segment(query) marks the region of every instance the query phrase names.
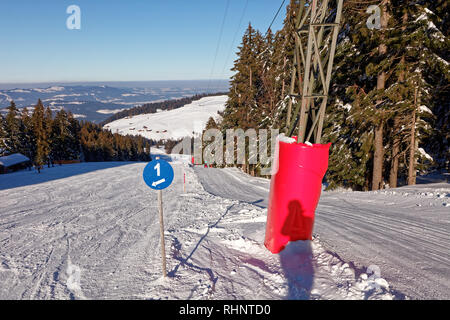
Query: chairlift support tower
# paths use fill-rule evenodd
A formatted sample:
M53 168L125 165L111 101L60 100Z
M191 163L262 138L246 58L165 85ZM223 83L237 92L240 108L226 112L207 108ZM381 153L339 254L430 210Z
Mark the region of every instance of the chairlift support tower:
M290 96L287 113L286 132L291 137L298 125L297 143L303 143L313 138L316 143L320 143L328 98L336 47L342 14L343 0L337 0L337 8L331 12L330 5L330 0L300 0L295 26L294 36L295 40L294 62L291 74ZM295 100L295 111L291 110ZM305 47L305 35L307 35L307 42ZM330 21L333 17L335 21Z

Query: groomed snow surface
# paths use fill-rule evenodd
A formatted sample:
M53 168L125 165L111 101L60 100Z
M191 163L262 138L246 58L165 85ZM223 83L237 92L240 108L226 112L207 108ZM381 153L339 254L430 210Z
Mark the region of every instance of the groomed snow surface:
M296 242L289 244L281 254L273 255L263 245L266 217L267 181L249 177L235 169L218 169L190 168L181 156L171 162L175 171L174 184L163 192L166 248L169 278L164 279L161 274L161 263L157 194L143 183L142 172L146 163L83 163L45 169L40 175L30 170L0 176L0 299L383 299L406 298L449 298L449 252L448 231L450 211L444 204L450 202L448 185L399 189L377 193L324 193L317 214L316 238L311 242ZM427 228L426 224L407 220L407 213L439 217L441 227L429 239L419 239L424 245L415 249L423 263L416 277L409 277L409 288L433 288L436 296L419 296L406 286L400 293L395 278L388 279L390 262L381 265L375 256L371 264L362 254L363 265L358 266L359 251L365 247L382 248L383 241L396 250L403 250L404 243L375 237L378 229L398 226L398 238L415 239L414 233ZM338 242L331 246L321 239L341 233L344 240L358 239L352 260L344 261L349 251ZM346 230L327 229L327 219L332 219L331 225L339 226L339 220L348 224L347 229L355 228L354 234L346 236ZM379 212L391 209L395 212L404 212L397 223L393 218L378 226L386 217ZM427 272L427 258L439 261L441 269ZM369 227L365 231L361 221L352 226L352 222L367 220ZM187 190L183 192L183 174L186 174ZM440 275L440 287L435 288L436 274ZM410 207L411 203L420 204L419 210ZM420 254L421 250L428 250L430 255ZM327 204L337 202L336 209Z
M224 111L228 96L214 96L212 97L206 97L192 102L192 103L176 109L167 111L161 111L151 114L144 114L120 119L105 125L104 128L109 130L113 133L136 135L140 135L149 139L157 140L176 139L193 136L193 133L197 134L202 132L205 125L210 117L219 118L218 111Z

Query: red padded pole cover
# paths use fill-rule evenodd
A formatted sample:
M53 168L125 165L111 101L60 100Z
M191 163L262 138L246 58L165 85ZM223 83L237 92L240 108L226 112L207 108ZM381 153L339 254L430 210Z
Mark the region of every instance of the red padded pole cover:
M265 246L273 253L278 253L283 250L289 241L306 240L311 240L314 222L315 212L320 197L323 179L328 167L329 149L332 144L319 144L309 145L295 142L289 143L278 141L274 164L276 172L272 175L271 181L267 221L266 225Z

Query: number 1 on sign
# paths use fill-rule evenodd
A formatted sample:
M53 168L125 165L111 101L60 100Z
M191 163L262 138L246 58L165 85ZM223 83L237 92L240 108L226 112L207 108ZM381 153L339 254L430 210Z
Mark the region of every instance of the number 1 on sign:
M154 168L157 172L157 175L159 178L160 174L160 163L158 162L155 166Z

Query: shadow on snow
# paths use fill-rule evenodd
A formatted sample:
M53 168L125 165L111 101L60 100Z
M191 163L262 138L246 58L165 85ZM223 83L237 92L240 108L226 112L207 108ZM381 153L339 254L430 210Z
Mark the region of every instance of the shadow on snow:
M78 175L89 173L95 171L108 169L136 163L139 162L84 162L86 163L72 164L66 164L61 166L57 165L53 167L49 168L46 165L40 174L35 170L24 170L16 172L0 175L0 190L4 190L43 183L55 180L67 178Z
M289 242L284 249L279 254L281 266L288 284L288 293L285 299L296 300L306 300L310 299L314 276L313 258L313 254L311 245L311 241L299 241L299 239L306 239L310 237L307 230L312 230L313 220L304 214L304 210L299 200L291 200L288 205L288 216L284 223L281 233L289 238Z

